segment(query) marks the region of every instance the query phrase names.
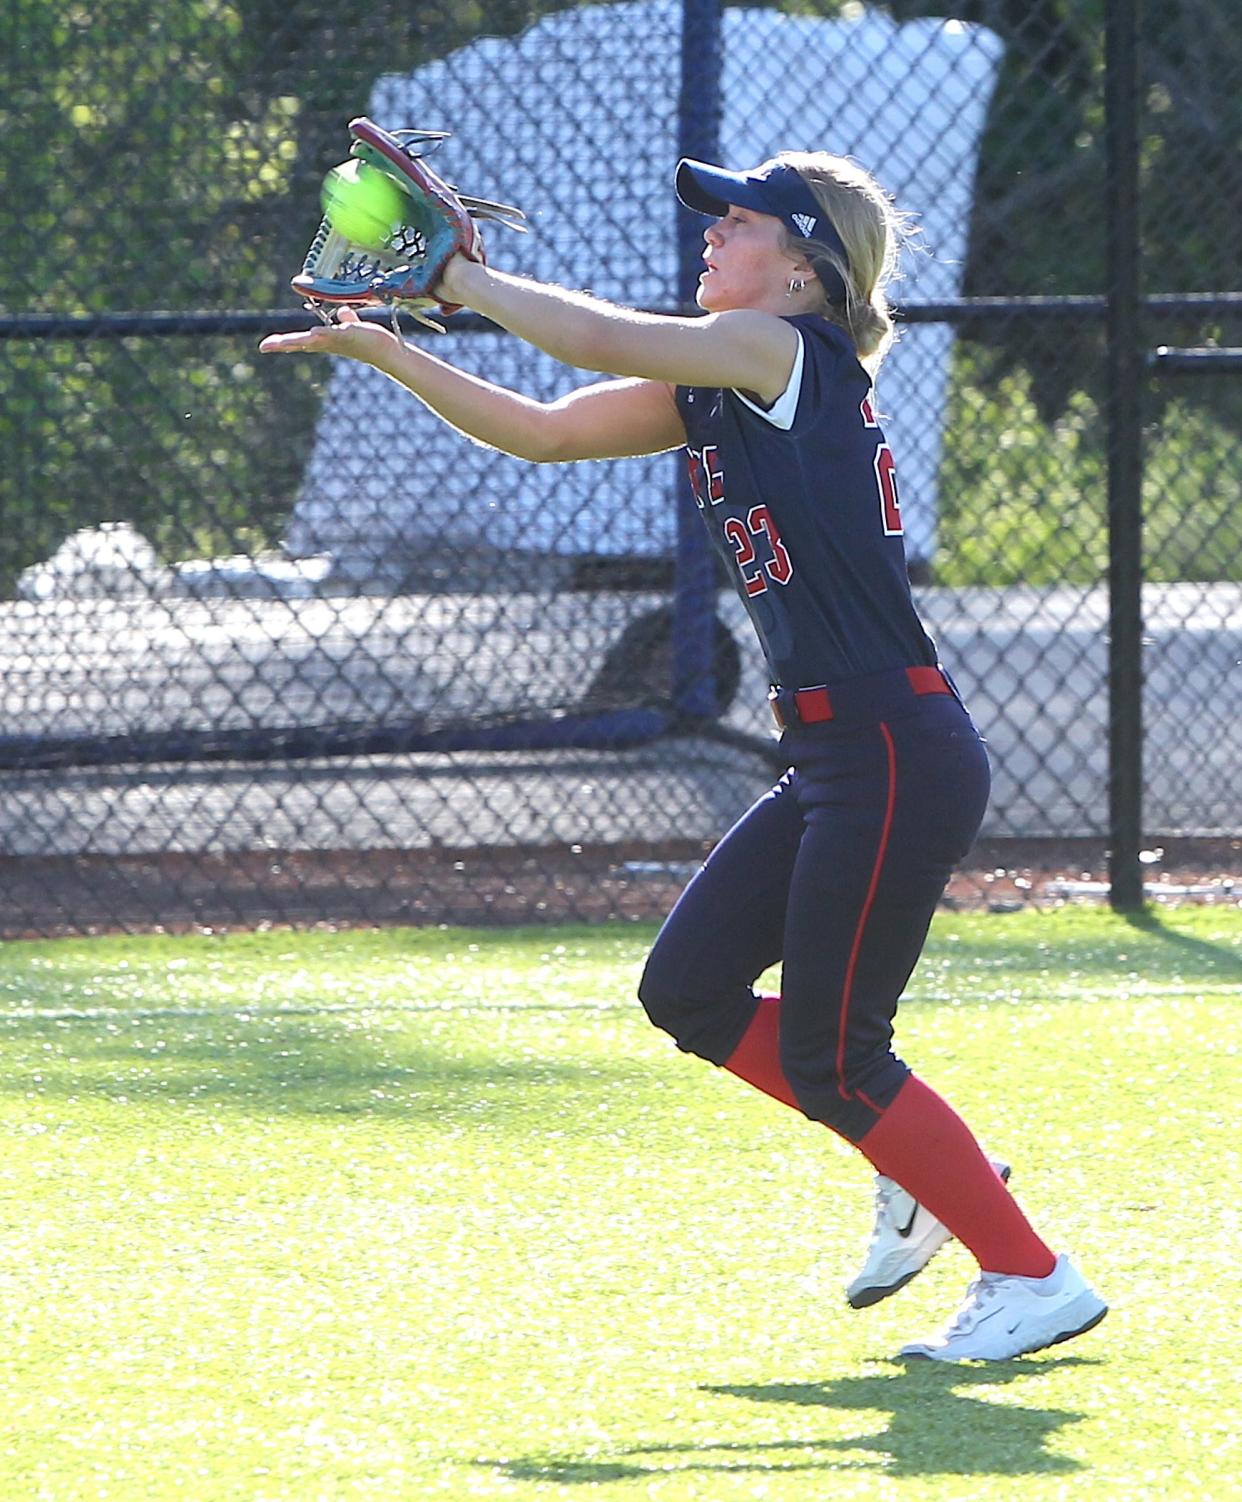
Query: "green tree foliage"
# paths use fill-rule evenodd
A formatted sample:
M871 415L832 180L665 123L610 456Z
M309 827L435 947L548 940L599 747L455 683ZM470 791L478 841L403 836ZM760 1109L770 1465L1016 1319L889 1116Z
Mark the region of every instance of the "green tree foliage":
M970 296L1102 294L1107 290L1106 159L1104 82L1106 0L893 0L889 8L898 19L939 14L988 26L1004 40L1006 49L981 152L964 292ZM1142 6L1140 80L1143 277L1148 293L1237 290L1242 255L1242 34L1223 0L1181 0L1181 4ZM1064 323L1055 357L1031 363L1024 324L979 321L966 332L1002 350L1002 368L1027 370L1036 407L1046 421L1055 422L1078 390L1100 397L1102 327ZM1242 340L1241 321L1190 319L1152 326L1152 343ZM1223 422L1242 416L1242 393L1222 384L1209 397Z
M0 235L8 270L0 289L0 314L77 315L125 311L246 309L293 306L288 277L298 269L318 219L318 189L323 172L347 152L346 120L364 109L375 79L383 72L407 72L484 32L512 32L556 4L478 3L405 4L380 0L357 17L310 0L103 0L92 6L56 0L11 0L0 20L0 124L7 142L0 191ZM170 558L256 546L278 540L295 491L326 375L319 362L264 362L248 336L8 343L0 347L0 435L8 460L0 477L0 504L10 522L0 537L0 584L48 553L74 528L122 518L136 524Z
M936 582L952 586L1039 584L1097 585L1107 576L1108 540L1104 500L1107 482L1106 423L1099 403L1086 389L1073 390L1060 414L1050 423L1040 412L1029 367L1011 366L997 349L962 340L956 347L940 477L940 535L935 568ZM1242 577L1242 470L1237 437L1193 394L1184 390L1166 402L1160 423L1153 423L1146 436L1146 576L1150 581L1235 581Z
M1097 582L1106 570L1104 323L981 316L962 325L946 421L937 577L948 583ZM1004 41L1005 51L981 147L963 289L966 296L1103 295L1107 290L1105 86L1105 0L889 0L887 9L898 21L939 15L988 27ZM1242 265L1242 30L1224 0L1183 0L1178 4L1141 6L1140 85L1143 278L1148 293L1236 290ZM1242 382L1229 377L1181 386L1150 381L1147 486L1149 578L1211 580L1242 577L1242 534L1233 504L1242 416ZM1242 318L1217 316L1149 319L1149 344L1242 344ZM787 0L785 9L834 16L846 8L837 0Z
M191 0L160 7L119 0L92 7L19 0L6 11L3 53L8 73L0 99L5 138L23 145L6 153L0 231L16 265L3 287L4 311L50 315L241 307L266 301L272 278L264 232L264 210L286 190L298 101L266 97L253 116L242 108L242 18L221 0ZM172 557L204 545L228 549L242 527L267 531L291 477L263 436L274 415L253 393L257 362L239 341L171 339L8 344L0 371L9 463L0 496L8 516L19 519L0 542L0 572L9 577L76 527L123 517L147 532Z

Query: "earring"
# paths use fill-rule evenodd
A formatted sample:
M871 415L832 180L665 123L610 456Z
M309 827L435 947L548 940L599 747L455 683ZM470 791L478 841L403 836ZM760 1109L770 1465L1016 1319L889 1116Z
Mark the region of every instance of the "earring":
M786 297L793 297L805 289L806 282L796 277L791 277L788 283Z

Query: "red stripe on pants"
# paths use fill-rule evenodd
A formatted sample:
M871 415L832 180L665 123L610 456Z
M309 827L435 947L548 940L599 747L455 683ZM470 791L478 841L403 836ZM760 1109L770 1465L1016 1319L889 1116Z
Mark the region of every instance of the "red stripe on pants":
M886 751L888 780L885 811L879 842L868 889L860 914L851 948L843 985L839 1022L836 1069L838 1092L844 1100L851 1098L846 1076L846 1044L850 1005L855 973L868 919L874 903L891 833L896 801L896 755L892 737L887 724L881 722L879 728L884 739ZM878 1112L881 1108L868 1101Z

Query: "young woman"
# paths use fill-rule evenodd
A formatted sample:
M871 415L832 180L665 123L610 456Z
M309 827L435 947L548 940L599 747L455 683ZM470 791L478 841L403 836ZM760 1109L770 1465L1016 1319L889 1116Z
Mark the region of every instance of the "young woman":
M684 1049L721 1066L854 1143L877 1171L877 1222L866 1264L847 1292L857 1308L902 1288L953 1235L980 1263L964 1304L942 1335L902 1347L902 1357L1005 1360L1076 1336L1102 1320L1107 1308L1070 1262L1040 1240L964 1122L892 1052L892 1020L951 870L973 844L987 801L990 774L981 741L915 612L907 580L894 461L878 419L871 379L893 335L885 289L894 272L901 224L876 181L848 160L824 154L783 154L746 173L682 160L675 185L684 204L709 216L697 300L706 317L645 315L453 257L435 290L443 301L467 306L568 364L610 376L545 404L464 373L346 310L338 325L263 339L263 351L342 354L379 368L470 438L535 462L603 459L686 448L698 505L713 541L729 565L766 657L790 771L725 836L687 887L658 935L639 992L650 1018ZM756 977L782 961L782 995L756 996Z

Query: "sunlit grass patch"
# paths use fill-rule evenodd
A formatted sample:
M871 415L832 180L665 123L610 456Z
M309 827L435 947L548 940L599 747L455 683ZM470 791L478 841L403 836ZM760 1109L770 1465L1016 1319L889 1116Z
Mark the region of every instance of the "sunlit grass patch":
M1210 908L1166 911L1141 923L1084 911L940 918L900 1019L901 1050L1014 1165L1014 1189L1053 1243L1070 1247L1113 1306L1107 1322L1077 1343L998 1367L904 1369L887 1359L902 1341L940 1324L963 1294L970 1261L951 1247L901 1296L854 1314L841 1297L870 1227L870 1175L853 1151L724 1075L680 1054L648 1026L632 996L651 930L399 931L11 944L0 957L2 1332L7 1387L0 1410L0 1496L18 1498L540 1499L993 1499L1228 1497L1242 1468L1236 1450L1236 1014L1242 970L1242 913Z

